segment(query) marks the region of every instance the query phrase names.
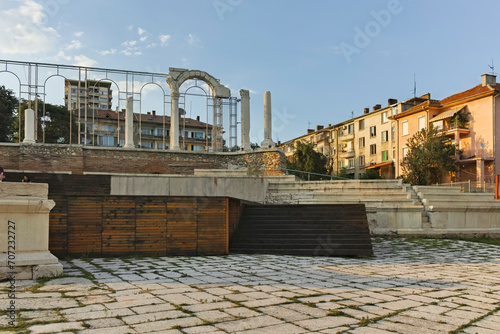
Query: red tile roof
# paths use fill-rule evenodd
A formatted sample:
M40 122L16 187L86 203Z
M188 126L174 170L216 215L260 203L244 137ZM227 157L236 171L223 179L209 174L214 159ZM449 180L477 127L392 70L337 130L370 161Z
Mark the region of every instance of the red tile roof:
M500 90L500 84L496 84L496 85L493 90L490 86L484 86L484 87L480 84L470 89L450 96L440 101L442 105L450 103L470 97L487 92L495 90Z

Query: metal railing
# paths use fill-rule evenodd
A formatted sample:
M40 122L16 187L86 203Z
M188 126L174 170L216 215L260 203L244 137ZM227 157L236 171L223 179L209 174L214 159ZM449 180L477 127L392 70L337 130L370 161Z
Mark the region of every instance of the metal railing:
M242 163L236 163L231 161L227 163L230 170L233 165L241 167L251 167L255 168L264 169L265 171L264 175L274 175L269 173L270 170L278 170L285 173L287 175L291 175L289 174L299 176L295 173L307 175L307 181L311 181L311 176L318 176L322 178L319 180L327 179L331 180L335 179L352 181L354 179L347 178L326 174L315 173L285 168L275 167L271 167L263 165L257 165ZM312 180L316 181L317 179Z
M458 182L442 183L436 183L435 186L461 186L461 193L495 193L495 183L488 182L482 181L484 182L469 181Z

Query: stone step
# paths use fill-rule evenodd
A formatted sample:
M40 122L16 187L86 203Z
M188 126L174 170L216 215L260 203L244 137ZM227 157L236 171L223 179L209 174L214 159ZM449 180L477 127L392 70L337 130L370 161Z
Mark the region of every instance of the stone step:
M461 187L457 187L453 186L454 187L436 186L413 186L413 190L414 189L416 193L421 192L426 194L435 193L448 193L446 194L455 193L461 193Z
M423 199L432 200L442 200L444 195L448 200L459 200L480 201L485 201L494 200L494 194L490 193L462 193L450 194L428 193L420 193Z

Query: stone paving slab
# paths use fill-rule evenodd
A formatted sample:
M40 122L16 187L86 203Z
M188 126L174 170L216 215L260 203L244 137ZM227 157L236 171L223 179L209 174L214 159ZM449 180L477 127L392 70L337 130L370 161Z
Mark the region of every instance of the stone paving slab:
M267 255L242 255L191 257L76 259L61 261L66 271L61 277L40 281L16 281L16 304L18 329L9 326L5 311L11 301L7 296L8 283L0 283L0 332L4 329L20 333L155 333L178 334L213 333L286 333L340 333L373 334L396 333L404 334L449 333L500 333L500 247L462 241L411 239L395 239L373 238L375 256L368 258L341 258Z

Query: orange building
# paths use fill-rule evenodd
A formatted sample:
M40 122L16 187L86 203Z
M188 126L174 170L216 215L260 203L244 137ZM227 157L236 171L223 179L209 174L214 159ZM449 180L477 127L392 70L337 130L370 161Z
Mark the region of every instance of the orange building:
M494 175L500 173L500 156L497 151L500 144L500 84L496 84L496 75L484 74L482 78L482 83L468 90L453 95L439 101L429 99L413 107L394 116L398 135L396 159L396 178L402 174L401 163L407 152L407 140L418 131L431 125L443 131L445 135L450 137L463 153L456 159L460 169L455 175L447 177L443 182L456 181L472 181L480 184L494 182Z

